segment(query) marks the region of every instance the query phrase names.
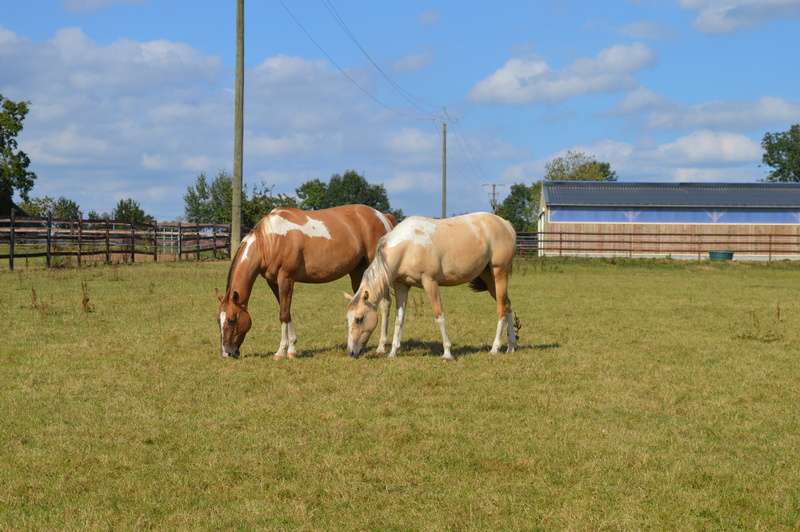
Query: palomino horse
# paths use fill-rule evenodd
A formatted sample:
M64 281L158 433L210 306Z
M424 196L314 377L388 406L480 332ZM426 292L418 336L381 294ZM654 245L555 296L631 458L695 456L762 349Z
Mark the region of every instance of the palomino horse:
M350 205L314 211L304 211L293 208L276 208L263 218L243 240L230 267L225 295L217 289L216 294L221 303L218 316L221 338L221 356L226 357L238 357L240 347L251 325L251 320L247 310L252 288L258 275L265 278L279 303L281 328L281 342L274 358L297 357L296 338L291 315L291 305L294 283L324 283L334 281L349 273L353 290L357 288L368 265L374 258L377 242L398 223L395 218L363 205ZM382 336L384 344L388 339L388 322L389 302L381 308L383 319Z
M435 320L441 331L444 350L443 360L452 360L451 343L447 334L439 287L460 285L469 282L475 291L488 291L496 301L498 323L491 353L497 353L501 345L503 329L507 327L509 353L514 350L516 339L513 328L511 303L507 291L515 249L516 233L508 222L492 214L475 213L442 220L414 217L407 218L380 240L376 257L365 273L358 289L353 296L345 295L350 301L347 318L349 332L347 345L349 356L356 358L360 356L377 324L377 305L389 297L390 285L394 288L396 300L396 315L394 335L389 356L395 356L399 347L408 293L411 286L424 288L431 303Z

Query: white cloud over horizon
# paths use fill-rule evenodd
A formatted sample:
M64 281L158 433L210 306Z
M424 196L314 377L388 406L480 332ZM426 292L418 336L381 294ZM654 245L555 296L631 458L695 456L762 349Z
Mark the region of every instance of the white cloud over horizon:
M595 58L579 58L559 72L551 69L543 58L533 54L511 59L489 77L478 82L467 94L468 100L479 103L520 105L541 102L555 103L571 98L593 94L617 92L632 89L637 85L634 73L657 64L657 55L643 43L635 43L631 45L617 45L601 50Z

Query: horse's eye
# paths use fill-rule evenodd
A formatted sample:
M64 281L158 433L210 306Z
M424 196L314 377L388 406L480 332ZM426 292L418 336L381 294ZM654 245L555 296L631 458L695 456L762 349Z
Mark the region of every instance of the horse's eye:
M362 324L364 319L363 317L359 317L355 319L355 323L360 325L361 324Z
M234 326L236 325L236 319L229 319L228 321L229 325Z

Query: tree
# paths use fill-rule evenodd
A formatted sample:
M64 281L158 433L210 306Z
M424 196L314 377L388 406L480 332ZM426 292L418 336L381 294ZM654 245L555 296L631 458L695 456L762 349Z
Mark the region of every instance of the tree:
M381 212L393 214L398 220L402 220L404 216L402 210L392 210L385 187L381 184L373 185L368 183L366 179L353 170L347 170L344 175L334 174L327 184L318 179L313 180L305 183L295 190L301 201L300 208L315 209L328 208L342 205L355 204L362 204L372 207Z
M565 156L556 158L545 165L545 180L564 181L617 181L617 173L610 170L610 163L596 161L595 156L589 156L581 152L574 152L569 150Z
M0 93L0 137L0 205L3 211L12 207L12 197L15 191L19 193L21 198L27 202L28 194L33 187L36 174L28 170L31 161L24 152L18 149L16 138L23 127L23 121L28 112L28 106L30 102L14 102L5 98Z
M761 145L765 152L762 158L763 164L774 169L768 175L765 180L769 182L800 182L800 124L795 124L790 127L789 131L781 133L765 133Z
M327 185L318 178L304 183L298 188L294 190L300 200L300 208L308 210L316 210L325 208L325 201L327 190Z
M129 198L127 199L121 199L112 211L111 216L113 220L126 222L131 221L138 223L148 223L153 221L153 217L146 214L141 208L138 202Z
M196 185L187 187L187 193L183 196L185 204L184 210L187 222L196 223L216 223L220 224L229 223L231 219L232 177L225 170L221 170L209 185L204 171L197 176Z
M510 193L496 209L495 214L504 218L510 222L516 231L536 231L538 203L538 192L541 187L541 181L530 187L524 184L513 184L510 188Z
M79 205L75 202L63 196L61 196L56 200L48 196L41 198L31 198L27 201L20 204L20 207L28 213L32 217L46 217L50 212L54 218L74 220L78 219L81 214Z
M266 183L262 182L261 187L254 186L251 197L247 199L247 186L243 185L243 194L245 198L242 203L242 225L246 227L253 227L264 216L277 207L297 207L297 202L295 198L281 193L276 196L273 195L272 191L274 187L268 187Z

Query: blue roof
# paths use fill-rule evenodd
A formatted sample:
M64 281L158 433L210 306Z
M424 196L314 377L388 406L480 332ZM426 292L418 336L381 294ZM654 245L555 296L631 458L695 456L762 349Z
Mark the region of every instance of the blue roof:
M655 207L669 207L700 208L705 207L724 208L800 208L800 183L662 183L543 181L542 186L545 204L549 207L556 206Z

